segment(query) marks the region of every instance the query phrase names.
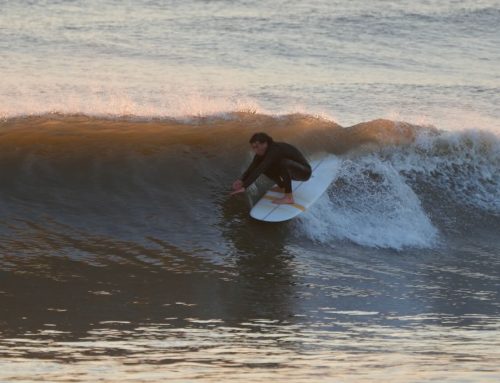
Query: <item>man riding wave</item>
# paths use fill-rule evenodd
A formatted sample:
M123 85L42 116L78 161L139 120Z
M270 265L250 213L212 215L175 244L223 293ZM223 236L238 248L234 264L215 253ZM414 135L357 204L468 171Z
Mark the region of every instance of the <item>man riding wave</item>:
M268 134L262 133L255 133L249 140L255 155L251 163L247 169L238 180L234 181L232 186L233 190L232 195L244 192L262 173L275 182L279 186L272 189L274 191L285 193L282 198L274 200L273 203L280 204L294 204L292 189L292 180L303 181L307 181L311 176L312 171L309 163L297 148L287 143L281 142L275 142Z

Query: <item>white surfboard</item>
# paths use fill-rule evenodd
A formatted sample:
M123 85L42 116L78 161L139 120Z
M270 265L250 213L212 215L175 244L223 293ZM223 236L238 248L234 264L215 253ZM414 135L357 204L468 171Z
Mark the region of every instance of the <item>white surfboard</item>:
M272 222L280 222L292 219L308 209L327 189L332 182L337 176L341 161L335 156L331 155L319 160L311 162L312 174L309 180L305 181L292 181L292 190L295 204L276 204L272 201L283 197L283 193L276 192L269 190L253 207L250 212L251 217L261 221Z

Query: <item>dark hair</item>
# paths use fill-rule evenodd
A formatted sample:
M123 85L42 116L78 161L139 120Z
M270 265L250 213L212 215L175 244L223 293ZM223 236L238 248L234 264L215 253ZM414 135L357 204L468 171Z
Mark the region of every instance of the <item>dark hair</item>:
M267 142L269 144L268 145L273 143L273 139L267 134L263 132L261 132L253 134L249 141L250 144L257 142L257 141L261 143Z

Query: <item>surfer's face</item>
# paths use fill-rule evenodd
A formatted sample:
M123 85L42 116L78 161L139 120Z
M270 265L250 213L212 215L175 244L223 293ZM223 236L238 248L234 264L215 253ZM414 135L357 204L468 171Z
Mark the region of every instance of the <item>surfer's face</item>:
M256 155L263 156L267 150L268 144L267 142L261 142L257 141L252 143L251 144L252 149Z

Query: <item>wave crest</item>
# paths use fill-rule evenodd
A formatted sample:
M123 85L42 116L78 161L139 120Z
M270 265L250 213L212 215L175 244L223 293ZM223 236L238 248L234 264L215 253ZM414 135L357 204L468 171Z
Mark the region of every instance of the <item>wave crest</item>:
M276 116L244 112L187 119L106 119L77 115L50 115L8 119L0 123L0 170L2 174L0 211L6 222L12 218L34 221L43 216L64 224L95 230L123 230L148 236L152 231L159 231L171 238L179 236L178 225L193 225L203 243L207 237L216 238L217 227L246 212L244 204L230 204L227 194L231 182L243 171L249 160L248 138L256 131L266 131L276 139L296 144L310 159L328 153L337 155L342 162L342 173L322 200L296 224L299 230L313 240L326 243L343 238L365 246L397 248L434 246L442 229L434 217L443 213L443 200L452 201L455 207L444 213L454 216L458 206L469 206L480 214L500 215L500 143L496 136L477 131L458 133L442 132L436 129L387 120L376 120L344 128L331 120L302 114Z

